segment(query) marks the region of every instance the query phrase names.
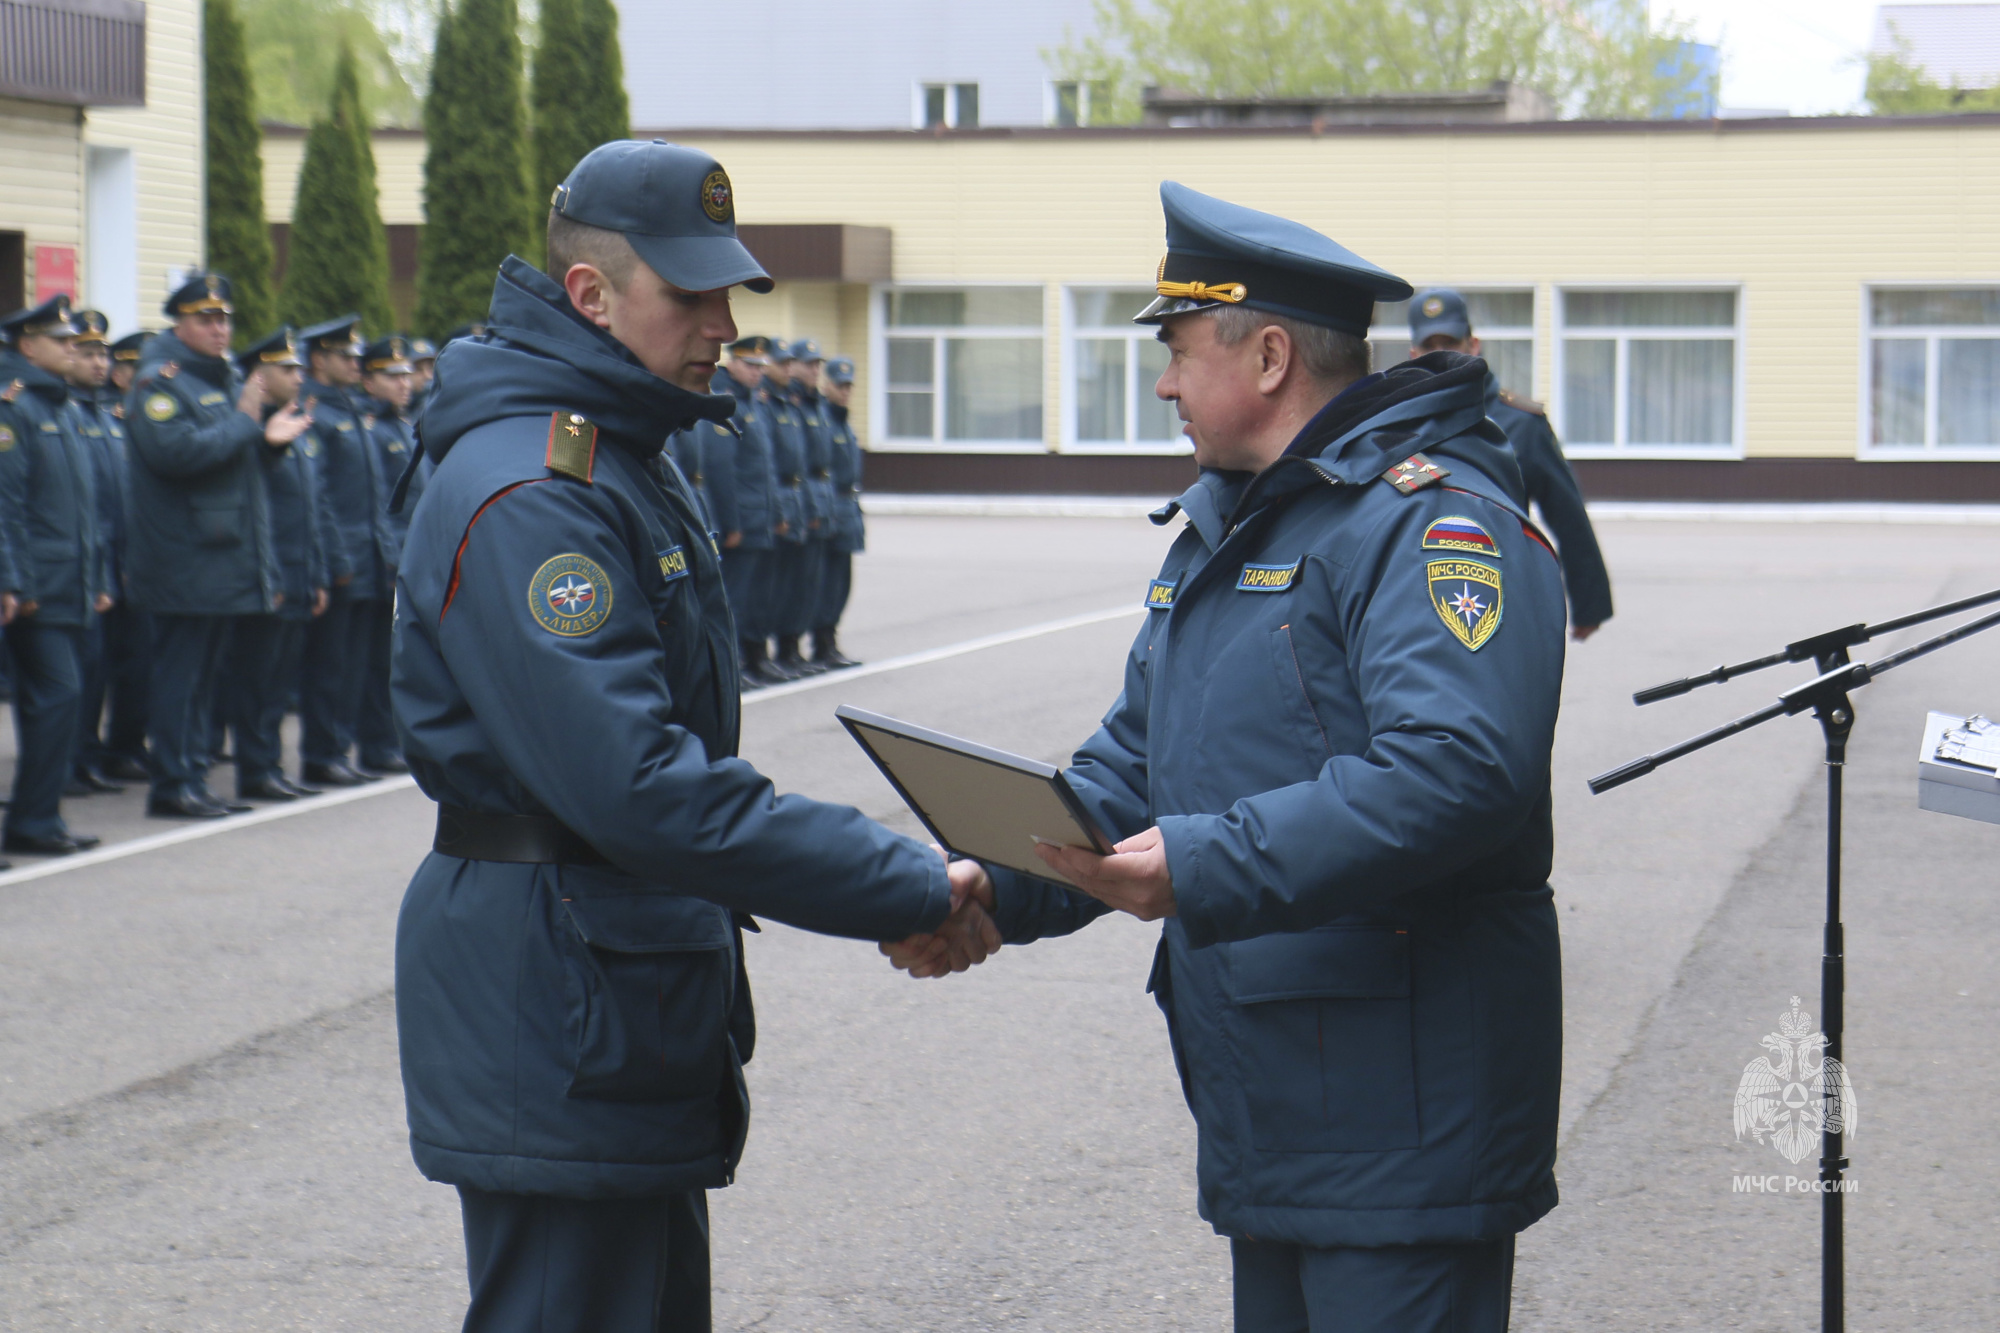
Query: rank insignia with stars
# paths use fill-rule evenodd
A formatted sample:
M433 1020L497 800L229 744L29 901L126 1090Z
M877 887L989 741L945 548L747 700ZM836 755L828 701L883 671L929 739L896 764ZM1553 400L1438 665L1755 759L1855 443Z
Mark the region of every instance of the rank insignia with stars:
M1429 596L1435 610L1453 634L1467 649L1475 652L1491 639L1501 623L1503 608L1501 575L1498 569L1478 561L1461 559L1429 560L1426 567Z
M1409 495L1438 483L1450 475L1449 470L1438 465L1419 452L1390 468L1380 475L1402 494Z
M552 414L545 465L551 471L588 483L592 480L597 427L580 414L559 411Z

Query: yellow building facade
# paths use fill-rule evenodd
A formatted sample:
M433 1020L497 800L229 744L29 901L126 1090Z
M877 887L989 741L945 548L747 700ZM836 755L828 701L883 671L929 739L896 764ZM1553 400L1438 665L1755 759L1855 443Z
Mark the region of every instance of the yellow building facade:
M1467 289L1503 379L1544 403L1587 485L1599 493L1903 498L2000 497L2000 319L2000 117L1240 129L1102 129L944 133L673 133L718 157L733 177L740 222L774 228L826 223L888 230L894 255L884 282L783 281L772 295L738 300L744 330L813 338L858 362L857 414L878 475L949 484L1101 488L1157 476L1183 445L1149 388L1158 353L1123 322L1164 250L1156 187L1163 178L1306 222L1415 283ZM420 222L421 139L377 139L385 222ZM297 158L272 145L265 168L271 218L287 217ZM1403 354L1402 310L1384 310L1375 333L1383 356Z

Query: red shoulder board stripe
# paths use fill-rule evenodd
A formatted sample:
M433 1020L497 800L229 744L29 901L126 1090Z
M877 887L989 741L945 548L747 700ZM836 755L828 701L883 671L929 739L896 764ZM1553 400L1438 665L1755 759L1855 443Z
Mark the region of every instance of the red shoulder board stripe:
M1381 476L1402 494L1409 495L1442 481L1450 472L1419 452L1385 471Z

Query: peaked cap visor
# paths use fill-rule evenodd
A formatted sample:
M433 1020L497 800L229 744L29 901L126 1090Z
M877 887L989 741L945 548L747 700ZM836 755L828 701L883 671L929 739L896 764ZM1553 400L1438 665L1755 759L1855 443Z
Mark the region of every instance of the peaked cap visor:
M707 292L740 284L761 295L774 289L774 281L736 237L730 235L658 237L637 232L625 232L626 240L659 277L686 291Z

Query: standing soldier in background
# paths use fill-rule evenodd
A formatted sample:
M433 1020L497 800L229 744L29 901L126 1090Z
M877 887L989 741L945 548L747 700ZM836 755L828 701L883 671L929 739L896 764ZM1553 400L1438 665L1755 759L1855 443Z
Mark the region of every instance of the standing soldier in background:
M1611 590L1607 570L1579 488L1541 404L1502 387L1489 369L1486 384L1486 414L1502 428L1514 450L1526 491L1521 502L1534 502L1558 545L1570 606L1571 637L1581 642L1612 616ZM1480 356L1482 342L1473 334L1467 303L1461 292L1438 287L1418 294L1409 304L1411 359L1439 349Z
M175 327L148 342L127 406L129 455L127 591L135 607L153 616L154 650L148 718L153 784L147 812L154 816L212 819L232 812L207 789L205 749L215 682L232 627L240 618L267 615L278 607L281 594L263 475L263 454L290 446L308 427L308 418L295 404L265 417L260 383L244 381L227 357L232 331L229 280L218 274L196 273L165 304Z
M390 699L390 657L393 626L395 573L411 514L428 471L421 467L411 478L403 503L394 514L389 511L392 493L415 454L415 440L409 408L415 388L409 341L398 334L371 342L364 351L359 405L375 458L380 490L377 502L384 539L382 554L385 581L381 596L360 607L366 630L356 729L360 767L365 774L408 773L395 728Z
M811 516L804 485L808 451L802 415L790 392L795 359L791 343L776 339L772 346L772 361L766 368L766 398L761 402L771 426L778 522L774 527L776 540L766 588L770 632L776 646L769 662L773 674L790 681L810 672L797 647L805 628L804 590L809 574L809 527Z
M301 689L303 781L317 787L352 787L372 780L348 761L353 748L375 602L388 598L384 493L379 456L366 431L355 398L360 378L360 347L355 337L359 316L348 315L305 329L297 336L306 349L309 371L302 389L313 420L320 501L328 510L333 538L327 557L333 586L327 611L308 625Z
M420 338L409 338L408 348L412 372L412 396L404 415L413 424L420 414L433 382L437 349L430 339ZM406 508L415 501L406 501Z
M282 802L320 793L318 789L291 782L283 773L282 722L298 678L307 623L327 608L329 583L326 561L327 518L316 497L315 436L306 431L288 445L258 451L282 598L274 614L240 617L234 627L230 652L230 684L224 697L235 739L238 798ZM265 423L297 400L304 366L291 328L281 328L237 357L238 368L259 394Z
M97 749L97 770L111 780L148 781L151 775L146 760L147 703L152 665L152 624L145 612L135 609L124 592L129 465L127 396L149 333L132 333L110 344L109 382L97 392L104 414L119 422L115 525L113 529L112 606L103 616L109 717L104 723L103 742Z
M97 844L95 836L71 834L62 817L60 803L77 743L83 680L83 636L109 602L97 525L91 454L68 382L75 336L67 296L60 296L0 321L0 445L0 524L7 528L15 601L4 632L14 665L14 698L19 752L12 795L5 821L4 849L40 855L65 855Z
M860 665L839 649L836 630L851 592L853 555L865 549L865 526L859 498L863 464L861 448L848 418L854 378L853 362L848 357L837 357L825 363L822 393L830 454L832 514L827 535L825 561L813 630L813 661L831 670Z
M119 339L110 345L111 365L108 396L113 398L119 405L121 420L125 396L129 391L146 343L154 335L144 332L135 332Z
M787 679L771 666L765 639L770 631L768 591L779 525L771 426L765 407L764 373L772 350L770 338L751 334L729 344L729 359L711 383L714 392L729 392L736 399L732 423L737 428L731 481L738 526L738 539L732 543L724 536L723 577L737 629L743 687L755 689Z
M72 402L91 467L97 533L104 563L104 585L113 602L83 630L80 639L82 683L78 734L65 795L80 796L124 790L101 770L108 758L101 740L101 725L110 672L111 617L122 613L121 555L123 546L125 449L122 404L110 394L109 383L112 360L108 340L108 320L102 312L86 309L73 317L80 332L74 342L69 381L72 387Z
M819 610L826 574L835 507L832 477L832 444L826 408L818 389L824 359L816 341L808 338L793 341L792 400L800 416L807 454L804 481L804 497L808 513L805 568L798 594L798 608L793 623L801 635L820 627ZM800 670L816 674L831 669L831 665L798 650Z

